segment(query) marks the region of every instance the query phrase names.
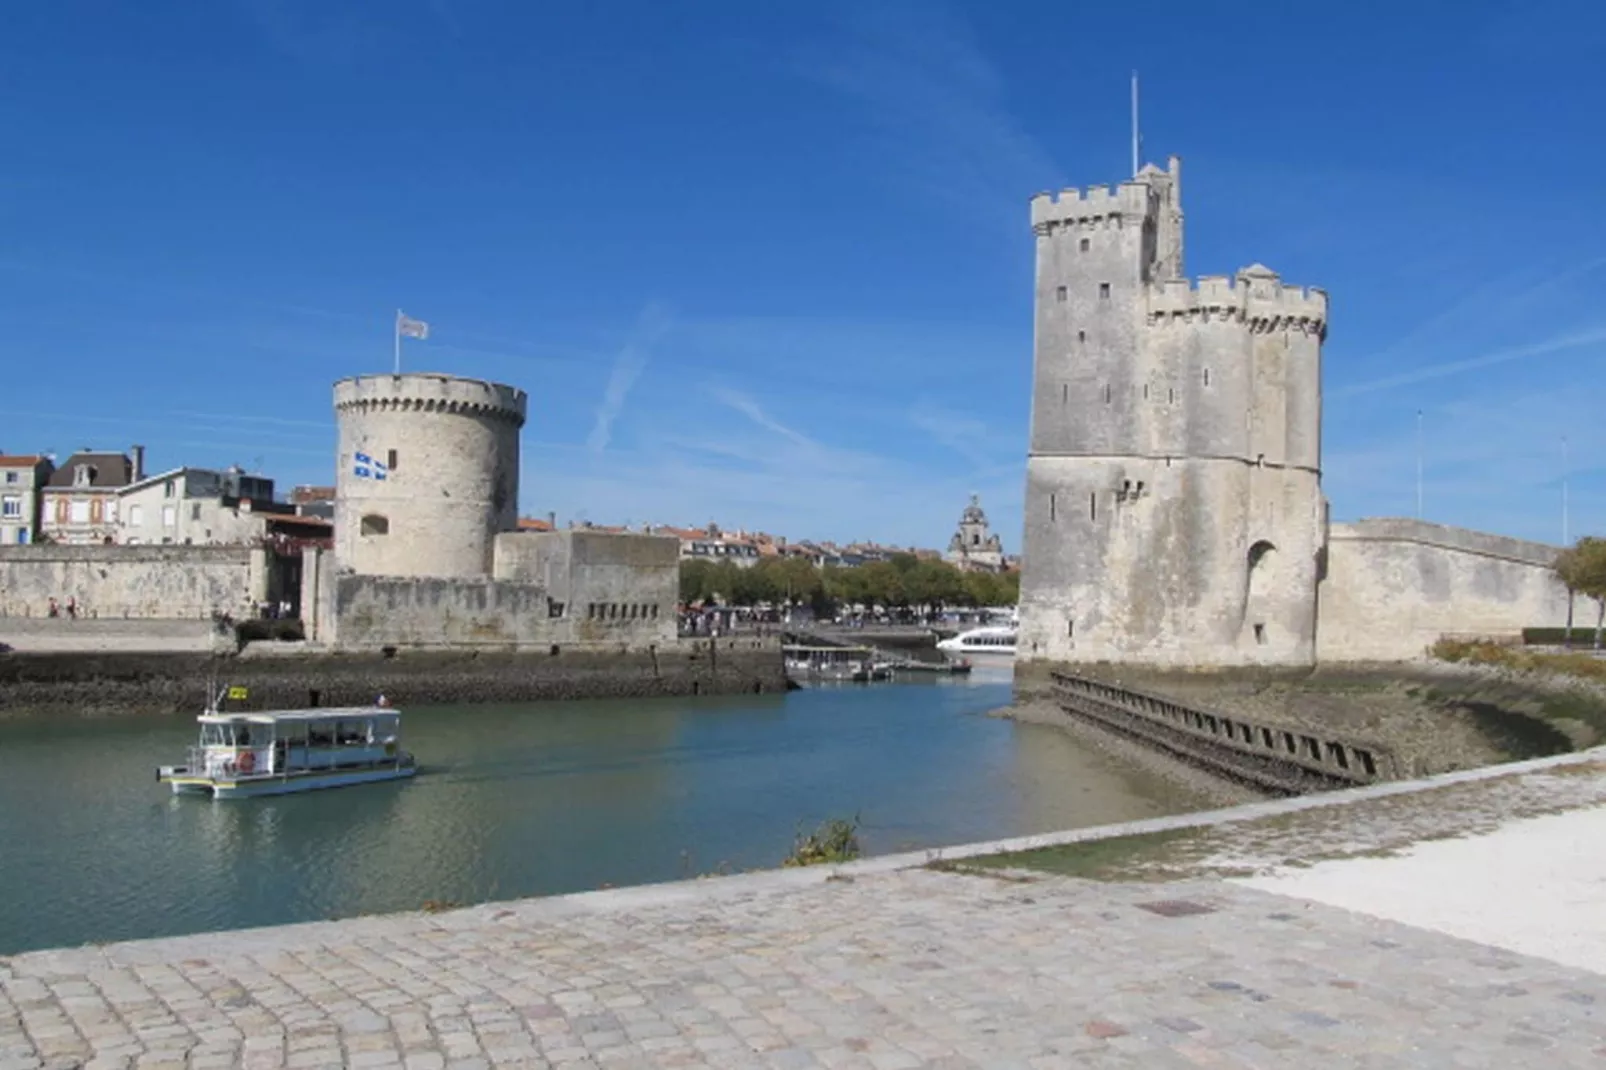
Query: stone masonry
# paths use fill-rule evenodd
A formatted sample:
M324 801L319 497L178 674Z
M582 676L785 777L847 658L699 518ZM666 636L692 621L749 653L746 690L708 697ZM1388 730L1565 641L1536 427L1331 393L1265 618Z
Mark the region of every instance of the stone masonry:
M1193 283L1184 278L1179 160L1163 171L1151 165L1113 191L1103 186L1033 199L1032 220L1037 246L1035 378L1029 453L1019 651L1028 659L1303 664L1314 660L1316 567L1324 515L1319 479L1320 348L1326 329L1326 297L1321 291L1285 286L1264 266Z
M359 574L443 578L490 575L494 536L516 528L519 484L519 432L526 417L526 394L511 386L442 375L408 374L364 376L335 383L334 398L339 430L336 494L336 553L342 566Z
M1548 566L1558 549L1410 521L1369 521L1330 534L1321 483L1321 353L1329 319L1326 293L1287 285L1261 264L1194 282L1184 277L1180 161L1173 157L1164 171L1150 164L1121 185L1038 195L1030 205L1036 248L1034 385L1027 476L1018 658L1021 662L1138 664L1182 668L1250 665L1309 667L1321 660L1403 660L1417 657L1442 634L1468 632L1507 639L1525 627L1563 624L1566 596Z

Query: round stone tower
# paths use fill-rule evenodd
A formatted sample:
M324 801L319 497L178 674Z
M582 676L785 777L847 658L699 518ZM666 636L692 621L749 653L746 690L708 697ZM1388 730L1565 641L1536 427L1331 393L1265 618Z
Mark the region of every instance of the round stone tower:
M526 417L526 392L506 385L439 374L413 373L356 377L338 381L333 388L339 435L335 515L337 565L358 574L425 577L477 577L491 574L494 536L516 528L520 462L519 433Z

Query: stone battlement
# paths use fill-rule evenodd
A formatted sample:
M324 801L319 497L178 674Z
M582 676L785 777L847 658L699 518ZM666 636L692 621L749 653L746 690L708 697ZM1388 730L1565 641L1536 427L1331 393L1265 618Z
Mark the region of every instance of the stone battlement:
M1153 285L1148 290L1148 321L1155 324L1188 323L1211 319L1232 319L1266 330L1299 329L1325 333L1327 317L1327 295L1319 288L1281 284L1275 272L1257 266L1243 270L1235 279L1224 276L1205 276L1195 280L1184 279L1166 280Z
M521 427L526 419L527 395L523 390L502 384L430 373L354 377L336 382L334 390L336 412L436 412L503 419Z
M1125 216L1140 217L1147 213L1149 201L1149 184L1139 181L1127 181L1113 188L1107 185L1094 185L1083 190L1071 188L1054 195L1044 192L1034 196L1031 202L1031 221L1035 232L1044 234L1054 227L1087 225Z

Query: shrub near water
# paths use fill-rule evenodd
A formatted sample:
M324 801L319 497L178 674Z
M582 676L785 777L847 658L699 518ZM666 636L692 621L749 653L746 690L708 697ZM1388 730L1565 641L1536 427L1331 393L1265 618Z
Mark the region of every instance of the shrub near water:
M859 819L857 815L851 820L831 819L807 835L799 834L791 853L783 862L783 867L792 867L847 862L859 857L861 850L857 835Z
M1443 661L1503 667L1517 671L1548 671L1587 679L1606 680L1606 661L1586 654L1555 654L1534 652L1485 640L1465 640L1439 639L1430 650L1433 656Z

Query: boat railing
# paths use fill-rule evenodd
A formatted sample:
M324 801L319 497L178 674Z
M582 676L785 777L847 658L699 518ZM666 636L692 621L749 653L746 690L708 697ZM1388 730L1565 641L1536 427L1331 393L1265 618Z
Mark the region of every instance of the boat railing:
M201 745L188 747L188 770L191 775L233 780L268 779L294 774L360 766L382 767L405 764L409 757L394 740L359 746L320 748L298 747L280 747L275 744L240 747Z

